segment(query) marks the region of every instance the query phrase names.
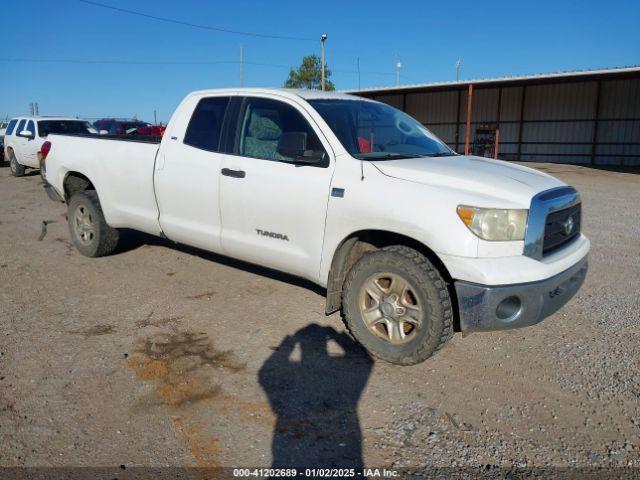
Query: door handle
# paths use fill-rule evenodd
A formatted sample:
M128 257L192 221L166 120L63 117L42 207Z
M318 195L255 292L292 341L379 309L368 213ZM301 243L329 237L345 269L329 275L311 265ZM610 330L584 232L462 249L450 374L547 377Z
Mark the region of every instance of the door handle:
M245 178L246 174L246 172L242 170L236 170L225 168L224 167L221 171L222 175L237 178Z

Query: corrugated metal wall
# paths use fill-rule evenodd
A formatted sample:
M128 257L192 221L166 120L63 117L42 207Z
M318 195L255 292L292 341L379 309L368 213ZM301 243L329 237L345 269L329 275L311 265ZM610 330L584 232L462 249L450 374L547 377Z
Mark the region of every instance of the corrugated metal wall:
M598 163L605 164L619 164L620 160L629 165L640 165L640 79L626 79L602 82L600 96L601 101L600 108L600 120L598 126L596 152Z
M499 158L513 160L606 165L640 165L640 78L614 79L583 81L489 87L478 85L474 88L470 135L472 144L478 127L497 126L500 132ZM366 94L368 96L405 110L460 153L464 150L466 129L467 89L457 85L448 90L442 90L387 94Z

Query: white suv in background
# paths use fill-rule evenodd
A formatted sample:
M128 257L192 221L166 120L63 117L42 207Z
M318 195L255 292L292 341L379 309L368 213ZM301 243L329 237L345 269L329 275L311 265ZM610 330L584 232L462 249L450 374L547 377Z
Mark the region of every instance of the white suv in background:
M54 117L19 117L11 119L7 127L4 138L5 159L10 162L10 168L13 176L23 176L26 168L40 168L41 151L47 137L50 133L63 134L98 134L96 130L88 121L76 118Z
M4 137L8 122L6 121L0 121L0 142L1 144Z

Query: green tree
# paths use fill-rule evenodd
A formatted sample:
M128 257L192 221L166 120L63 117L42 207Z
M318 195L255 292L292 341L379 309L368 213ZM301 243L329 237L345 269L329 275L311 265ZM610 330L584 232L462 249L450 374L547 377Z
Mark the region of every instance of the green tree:
M321 60L319 56L315 55L308 55L303 58L302 63L297 70L291 69L288 77L283 86L289 88L313 89L317 90L321 90ZM335 90L335 86L329 79L331 72L325 64L325 91Z

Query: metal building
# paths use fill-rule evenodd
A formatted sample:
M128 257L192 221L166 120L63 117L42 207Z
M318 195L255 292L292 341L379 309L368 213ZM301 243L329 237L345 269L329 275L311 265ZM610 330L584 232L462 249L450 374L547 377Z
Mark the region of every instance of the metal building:
M387 103L403 110L421 122L459 153L467 151L474 154L510 160L625 166L640 166L640 66L600 70L582 71L507 78L499 78L366 89L349 92Z

